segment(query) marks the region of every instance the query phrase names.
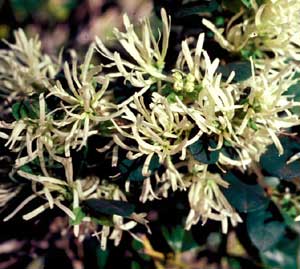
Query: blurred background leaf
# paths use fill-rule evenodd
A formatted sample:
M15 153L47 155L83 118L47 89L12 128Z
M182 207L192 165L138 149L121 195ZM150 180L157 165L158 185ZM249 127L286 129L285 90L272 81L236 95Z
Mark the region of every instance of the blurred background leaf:
M244 213L251 212L258 210L261 210L268 206L270 200L266 198L265 193L263 189L260 185L256 184L247 184L242 181L236 176L232 172L228 172L223 178L230 184L229 188L223 188L223 191L226 196L231 204L239 211ZM246 175L243 176L246 177Z
M283 236L285 232L286 227L284 221L276 215L272 209L272 207L268 207L248 213L247 218L247 229L251 240L256 247L262 252L264 252L274 246L278 242L280 241Z
M267 151L261 158L260 162L262 167L269 175L277 177L280 179L291 180L295 178L300 176L300 160L297 160L289 164L286 163L290 158L300 151L300 142L295 139L291 137L281 137L280 141L284 149L284 152L280 157L277 148L273 145L269 146Z

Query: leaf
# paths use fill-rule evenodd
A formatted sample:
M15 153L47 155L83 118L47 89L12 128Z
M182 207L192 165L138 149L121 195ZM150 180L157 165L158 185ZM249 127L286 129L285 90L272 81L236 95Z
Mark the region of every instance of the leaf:
M128 179L131 181L142 181L146 178L142 175L142 165L140 166L138 166L135 170L131 171L130 172L128 176ZM131 160L126 160L129 161Z
M299 221L295 221L295 218L291 216L286 212L284 211L282 207L280 209L279 207L282 216L286 225L294 232L298 234L299 236L300 234L300 223Z
M251 9L252 7L251 0L223 0L222 2L223 6L229 10L234 13L238 13L241 9L247 7L245 8ZM264 0L256 0L256 2L258 6L262 5Z
M250 8L252 6L251 1L252 0L241 0L244 5L248 8Z
M230 11L234 13L235 13L239 12L241 8L243 5L242 1L240 0L223 0L222 2L223 6L229 10Z
M133 241L132 239L132 247L137 254L138 252L139 258L140 256L143 260L147 261L150 261L151 259L151 257L149 255L145 254L143 250L144 250L144 246L141 242L134 239Z
M217 70L217 72L221 73L223 76L223 78L227 79L232 71L236 72L235 73L235 76L233 80L233 81L238 82L240 82L248 79L252 74L251 67L251 63L248 61L240 61L236 62L233 62L228 64L224 66L219 66Z
M27 173L34 174L34 173L31 167L27 164L26 164L22 166L18 169L20 170Z
M283 236L285 232L285 225L283 221L276 219L274 213L270 211L270 207L254 211L249 213L247 217L247 228L249 236L252 242L259 250L263 252L269 249L275 245Z
M193 15L197 15L201 13L210 13L218 9L219 5L217 1L215 0L211 0L209 1L195 1L191 3L188 3L182 6L179 10L174 13L174 15L176 18L180 18L189 16Z
M197 242L195 240L191 231L187 231L185 230L182 244L181 251L184 252L195 248L199 246Z
M169 231L164 225L162 228L162 232L164 237L174 252L180 252L182 247L182 243L184 232L184 231L181 226L177 226L173 228Z
M19 111L20 109L21 104L22 103L18 102L12 105L12 114L15 119L15 120L19 120L21 119Z
M183 227L178 225L169 229L165 226L162 227L162 232L164 237L174 252L182 252L187 251L194 248L199 246L198 245L196 241L195 241L192 235L191 231L185 231Z
M97 246L96 251L97 262L98 268L104 269L107 264L108 259L109 255L109 252L106 248L106 250L102 250L99 246L98 248Z
M87 165L87 161L90 145L91 144L86 144L81 150L77 150L72 152L72 157L73 171L74 177L79 178L83 174L85 170Z
M135 206L129 203L123 201L109 200L105 200L92 198L85 201L84 204L95 214L118 215L124 217L129 217L133 212L134 214Z
M290 86L287 92L286 91L286 95L291 95L295 96L293 98L294 101L300 102L300 81L296 81L298 82L291 86ZM298 106L291 108L291 111L295 114L299 115L300 117L300 107ZM297 73L296 78L300 79L299 78L300 74Z
M178 94L178 92L176 92L173 88L173 86L169 83L167 84L163 87L162 92L163 96L165 96L169 103L173 103L177 102L176 97L180 98L182 101L183 97L183 96Z
M112 131L111 128L113 125L111 121L103 121L105 122L100 122L98 126L100 134L103 136L107 136L111 135Z
M285 237L272 248L260 254L261 257L265 265L269 268L295 269L299 266L298 262L300 257L300 251L299 253L300 246L300 242L299 237L292 239Z
M93 217L92 215L91 218L92 222L96 224L101 225L110 226L110 227L114 226L114 222L113 221L112 216L105 215L101 215L96 213L97 216Z
M142 268L140 264L138 262L134 261L132 261L131 264L131 269L141 269Z
M265 196L264 190L261 186L257 184L253 185L247 184L242 181L232 173L230 172L223 177L226 181L230 183L230 185L228 189L223 188L222 190L224 194L232 205L239 211L245 213L263 209L268 205L269 201Z
M86 216L82 209L79 207L76 208L75 209L74 207L73 212L76 218L74 219L76 220L72 220L72 218L70 221L71 225L76 225L80 224L85 216Z
M235 147L233 147L225 141L222 147L220 152L227 157L228 157L234 160L240 160L240 157Z
M214 151L209 150L209 147L214 148L216 148L217 144L214 140L203 136L199 140L188 147L188 148L193 156L196 160L206 164L213 164L217 162L219 158L219 156L220 150L212 150Z
M25 13L29 13L38 9L44 4L43 1L29 0L11 0L11 5L14 10L14 12L19 13L17 12Z
M36 103L31 103L27 100L25 100L23 101L14 103L12 107L12 114L16 120L24 119L25 118L38 119L39 109L38 104Z
M279 139L284 149L284 153L280 156L278 155L278 151L275 145L271 145L266 152L261 158L260 162L262 167L269 175L277 177L280 179L284 179L286 180L293 179L300 176L300 160L297 160L289 164L285 164L291 157L300 151L300 143L289 137L284 137Z
M126 174L127 178L132 181L143 181L145 178L142 174L143 163L141 165L139 160L133 160L125 159L120 163L119 167L120 171L122 174ZM159 162L159 159L157 155L154 155L151 160L149 166L149 170L151 171L151 175L161 166Z

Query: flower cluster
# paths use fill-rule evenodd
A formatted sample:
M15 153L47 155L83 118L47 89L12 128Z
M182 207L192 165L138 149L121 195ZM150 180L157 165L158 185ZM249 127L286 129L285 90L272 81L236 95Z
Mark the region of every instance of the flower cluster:
M220 44L224 48L232 52L238 53L242 50L257 52L256 56L262 57L262 52L271 52L275 54L275 57L282 57L286 59L300 60L300 34L299 30L300 22L299 15L300 9L300 5L299 1L291 0L266 0L260 5L257 4L256 0L252 0L250 3L250 10L245 8L231 18L227 25L226 30L217 28L209 21L205 19L203 20L203 24L211 30L215 34L215 38ZM223 36L223 32L225 32L225 37ZM264 55L265 59L268 56ZM242 18L241 22L238 21Z
M125 32L114 31L115 37L128 55L122 57L119 52L111 52L98 37L89 48L81 65L74 51L70 51L70 62L54 61L40 53L40 42L36 39L27 39L20 29L16 35L16 44L9 44L9 49L0 52L0 72L4 78L1 89L11 96L23 95L16 100L12 110L15 120L10 122L0 121L0 138L6 140L5 146L17 156L11 173L13 177L21 177L30 182L33 193L18 206L5 220L10 218L35 198L41 198L45 203L23 216L25 220L32 218L49 208L58 207L69 216L76 235L80 235L80 225L86 223L102 224L100 235L103 249L109 236L118 245L123 231L130 231L140 222L148 228L144 213L137 214L130 210L128 214L121 210L113 211L112 216L101 222L87 210L86 205L95 200L101 200L100 213L108 214L104 207L115 202L127 208L127 195L133 182L120 172L116 174L110 168L110 175L97 177L92 169L88 169L81 175L74 166L76 153L92 151L89 143L94 137L102 144L96 150L99 158L111 161L111 168L119 168L124 161L139 162L139 170L135 171L143 181L140 202L167 197L169 193L178 190L187 191L191 210L186 220L186 229L202 220L203 224L210 220L220 221L225 234L228 229L228 220L234 226L242 220L222 192L222 188L231 188L222 177L232 166L243 171L259 160L268 145L275 144L280 156L284 150L277 136L300 123L298 116L293 114L291 109L299 105L286 91L296 82L294 67L285 65L279 68L251 60L251 76L243 81L236 81L234 70L225 79L220 72L220 59L212 59L204 48L205 35L201 32L193 49L188 40L182 41L176 64L169 69L165 61L168 50L170 31L170 19L163 8L161 14L163 26L162 33L158 30L158 41L148 19L140 24L141 37L124 14ZM237 51L253 43L259 49L297 60L298 54L297 39L289 29L285 31L282 22L288 23L289 16L282 9L283 1L268 1L259 7L252 1L253 12L242 24L232 25L240 16L248 16L249 11L243 11L230 21L226 40L210 22L204 21L205 25L215 32L217 40L228 50ZM115 86L121 81L125 97L120 100L116 98ZM101 65L95 61L95 50L104 59ZM288 1L291 10L299 8L296 1ZM268 18L275 15L282 16L271 23Z
M6 42L9 47L9 50L0 50L0 91L8 95L14 95L21 94L30 95L37 91L42 91L50 86L49 80L54 78L60 67L60 60L58 59L54 61L51 57L41 52L41 43L38 37L28 39L22 29L17 30L19 31L15 31L15 36L16 44L11 44Z
M192 172L188 176L187 174L187 179L191 181L191 185L188 193L191 209L187 218L186 223L186 228L190 229L191 225L198 223L200 218L202 219L202 223L205 224L208 219L211 219L216 221L220 221L222 225L222 229L223 233L227 233L228 227L228 217L230 220L232 225L236 226L238 222L242 222L242 220L226 199L219 186L224 188L228 188L229 184L221 178L220 174L213 174L207 171L207 166L204 166L198 163L194 163L194 167Z

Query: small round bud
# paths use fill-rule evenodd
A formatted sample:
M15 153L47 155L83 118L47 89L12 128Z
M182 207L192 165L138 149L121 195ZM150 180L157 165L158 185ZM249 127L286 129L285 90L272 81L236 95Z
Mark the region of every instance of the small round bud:
M183 79L182 74L178 72L174 72L173 75L173 76L176 81L181 80Z
M194 82L187 81L185 84L185 88L186 92L193 92L195 84L194 86Z
M186 78L187 82L194 82L195 80L194 74L193 76L190 72L190 74L188 74Z
M173 86L175 91L182 91L184 86L183 81L175 81L174 85Z

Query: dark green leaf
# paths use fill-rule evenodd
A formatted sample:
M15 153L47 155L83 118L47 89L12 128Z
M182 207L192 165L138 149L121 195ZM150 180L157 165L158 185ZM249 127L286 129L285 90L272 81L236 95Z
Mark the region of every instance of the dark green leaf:
M132 261L131 264L131 269L141 269L142 268L140 264L138 262L134 261Z
M250 8L252 5L250 0L241 0L244 5L248 8Z
M20 110L21 103L17 102L18 103L13 104L12 109L12 114L15 119L15 120L19 120L21 119L19 110Z
M151 257L146 254L144 254L143 249L144 249L144 245L141 242L134 239L132 242L132 247L135 251L136 252L137 252L142 259L146 261L150 261L151 259Z
M101 215L98 213L94 214L98 216L93 217L92 215L91 218L92 222L99 225L112 226L114 226L114 222L113 221L112 216L105 215Z
M13 104L12 109L12 113L15 119L18 120L26 118L36 119L40 116L38 116L39 112L39 108L37 103L30 103L28 100L24 100L24 101Z
M289 87L288 91L285 93L288 95L292 95L294 96L293 100L299 102L300 102L300 83L299 81L293 85ZM299 106L295 106L297 107L292 108L291 111L296 114L300 116L300 108ZM297 75L299 75L298 73Z
M128 174L127 178L132 181L142 181L146 178L142 175L143 162L142 164L137 160L133 160L125 159L120 163L119 168L121 173L124 174ZM149 171L150 169L152 175L160 166L159 159L157 155L154 155L151 160L149 166Z
M180 97L178 98L182 99L182 96L179 96L177 92L174 90L172 85L170 84L166 84L162 90L162 94L166 97L169 103L173 103L176 102L176 97Z
M99 247L97 247L96 250L97 264L99 269L104 269L107 264L108 259L109 255L109 251L106 249L107 250L103 250Z
M34 174L33 170L31 168L27 163L26 165L20 166L22 167L18 170L20 170L27 173Z
M217 16L219 17L216 17L214 24L218 27L219 27L223 26L225 22L225 18L221 16Z
M221 149L222 154L234 160L240 160L240 157L237 151L236 151L235 147L233 147L225 140L223 145Z
M283 221L276 219L274 213L268 207L263 209L254 211L249 213L247 217L247 228L250 238L253 243L259 250L263 252L269 249L275 245L283 236L285 232L285 225Z
M235 73L234 81L237 82L243 81L248 79L252 74L251 67L251 63L248 61L241 61L239 62L233 62L228 64L224 66L219 66L218 70L217 71L223 75L223 78L227 79L232 71L236 72Z
M73 209L73 213L74 213L76 218L74 219L76 220L71 220L71 225L77 225L81 223L83 219L86 215L85 214L80 207L75 208Z
M257 59L261 59L264 55L264 53L259 49L251 45L249 45L241 50L240 52L243 59L248 60L251 56L254 60Z
M255 131L259 130L258 129L258 128L254 120L253 119L249 119L248 124L248 126L254 130Z
M133 171L131 171L128 177L129 180L132 181L137 181L144 180L145 177L142 174L142 166L139 166L138 168Z
M173 228L169 231L164 225L162 228L162 232L164 236L164 237L174 252L180 252L182 247L182 243L184 234L184 230L181 226L177 226Z
M185 230L184 236L183 238L181 250L182 252L190 250L195 248L199 246L197 242L195 240L191 231L187 231Z
M176 226L169 229L167 227L163 226L162 228L162 232L164 236L164 237L174 252L182 252L187 251L196 247L198 247L197 243L194 239L192 235L191 231L187 231L181 226Z
M299 235L300 235L300 223L299 221L295 221L295 217L293 217L289 214L282 209L284 208L280 208L280 211L286 225L293 231ZM296 215L298 215L297 213Z
M293 239L286 238L282 238L282 240L272 248L265 252L261 253L261 257L264 263L269 268L291 269L295 269L298 268L299 264L298 262L300 257L300 250L299 252L300 246L299 237L297 237Z
M44 1L30 0L11 0L11 5L15 12L28 13L38 9L41 8L42 5L46 3Z
M251 1L249 0L223 0L222 2L224 7L234 13L238 13L241 9L241 8L245 8L245 7L250 9L252 8ZM258 5L259 7L263 2L265 0L256 0L256 2Z
M219 158L219 155L220 151L218 150L209 150L209 148L213 148L212 149L216 148L217 144L216 143L213 139L209 139L205 137L201 137L198 141L188 147L191 153L196 160L206 164L213 164L217 162Z
M94 199L89 199L84 202L84 203L93 213L98 215L100 214L113 215L117 215L125 217L129 217L133 212L134 214L135 206L129 203L123 201L107 200L96 199L92 198Z
M239 12L241 8L243 5L242 1L240 0L223 0L222 2L224 7L234 13L235 13Z
M280 140L284 149L284 153L280 156L278 155L278 151L275 145L271 145L268 149L266 153L261 157L261 162L262 168L266 171L271 175L277 177L281 179L286 179L286 180L295 178L300 176L300 160L295 161L289 164L285 164L292 156L300 151L300 143L289 137L284 137L279 139Z
M111 121L103 121L105 122L100 122L99 125L99 130L100 134L104 136L108 136L111 135L112 131L111 128L113 125Z
M197 15L203 13L209 13L214 11L217 10L217 9L219 5L217 1L215 0L211 0L209 1L195 1L191 3L188 3L182 6L182 8L176 12L175 12L174 16L177 18L185 17L193 15Z
M167 97L167 101L170 103L175 103L177 101L176 98L178 96L175 92L171 92Z
M265 196L263 188L257 184L253 185L247 184L237 178L233 173L229 172L224 177L225 180L230 183L229 188L225 189L224 187L223 192L229 201L238 211L246 213L246 212L250 212L264 208L268 205L269 201Z

